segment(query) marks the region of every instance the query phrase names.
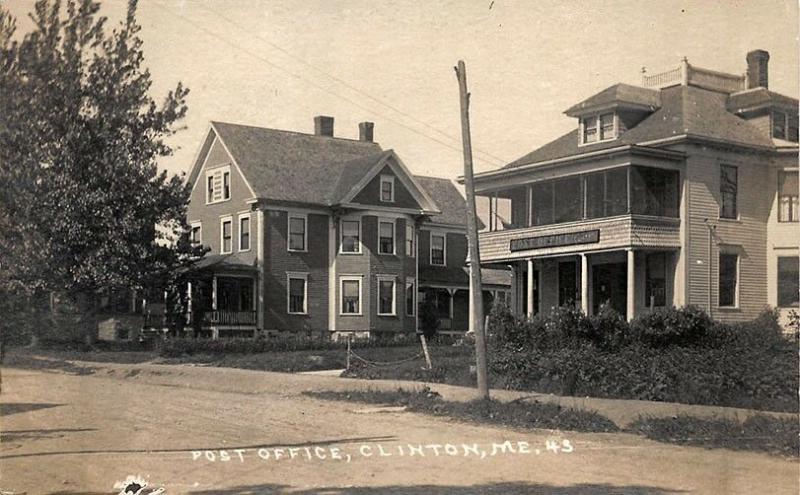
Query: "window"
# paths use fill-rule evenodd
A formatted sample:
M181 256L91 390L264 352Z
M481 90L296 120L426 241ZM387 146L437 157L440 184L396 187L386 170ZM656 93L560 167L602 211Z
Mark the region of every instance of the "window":
M229 277L219 276L217 279L217 309L221 311L252 312L255 310L254 286L254 279L247 277Z
M798 142L798 115L787 114L787 141Z
M612 112L599 115L595 115L588 117L581 118L582 131L581 138L581 144L588 144L600 141L616 139L615 116Z
M361 253L360 232L360 220L356 219L357 220L341 220L341 253Z
M645 299L644 303L646 307L662 307L666 305L666 253L651 253L646 256L646 268Z
M736 307L738 303L737 291L738 287L738 255L730 253L720 253L719 258L719 307Z
M306 230L307 224L307 218L305 215L289 213L288 218L288 251L307 251L307 242Z
M206 203L214 203L229 200L231 191L230 178L230 166L218 167L214 169L206 171Z
M395 202L394 193L394 177L390 176L380 176L380 200L383 202Z
M410 220L407 219L405 229L405 252L406 256L415 256L414 245L414 233L414 227Z
M445 258L446 248L446 234L441 234L431 233L431 240L430 263L432 265L445 266L446 262Z
M385 316L394 316L396 311L395 308L395 277L390 277L382 276L378 275L378 315Z
M232 251L232 217L226 217L221 219L221 227L220 231L221 237L220 251L222 254L231 253Z
M379 254L394 254L395 244L395 225L394 221L379 220Z
M577 291L577 263L573 261L563 262L558 263L558 284L559 306L571 305L575 304Z
M227 200L230 199L230 171L225 171L223 174L223 200Z
M287 300L289 314L307 314L307 274L303 273L287 273Z
M346 315L361 315L361 303L360 299L361 291L361 277L353 277L349 278L341 278L341 314Z
M532 218L532 225L535 226L545 225L553 223L554 206L552 181L533 184L531 188Z
M778 298L777 303L778 307L800 307L800 257L794 256L792 257L778 257Z
M553 184L554 191L553 196L556 200L554 204L554 219L556 223L575 221L582 219L583 201L581 179L577 177L555 180Z
M405 298L405 311L407 316L414 316L415 312L416 302L415 300L416 292L414 279L408 278L406 279Z
M196 246L202 244L202 223L198 222L191 223L191 228L189 238L191 246Z
M592 143L597 141L597 120L596 116L594 116L583 119L583 143L585 144Z
M628 168L616 168L605 172L606 188L606 216L614 216L628 213Z
M720 166L720 191L721 199L720 218L734 219L738 218L737 203L738 177L737 167L725 165Z
M779 222L796 222L800 221L800 208L798 184L798 172L781 172L779 175L779 192L778 196Z
M250 227L251 221L250 214L246 214L244 215L240 215L239 220L240 225L239 234L239 251L250 251Z
M773 138L780 139L787 139L786 118L787 117L786 113L778 111L773 111L772 115L773 127Z
M631 170L631 213L637 214L678 218L678 193L679 171L648 167L633 166Z

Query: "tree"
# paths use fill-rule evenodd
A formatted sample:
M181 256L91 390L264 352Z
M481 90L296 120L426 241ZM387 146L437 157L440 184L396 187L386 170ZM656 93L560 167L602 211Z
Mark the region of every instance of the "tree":
M177 132L176 123L185 116L188 90L179 82L159 106L150 96L151 76L143 64L142 42L135 18L137 1L129 1L126 19L108 33L106 19L98 14L100 4L91 0L68 0L63 6L60 1L39 0L29 16L35 27L17 41L15 19L0 4L0 300L57 293L75 304L81 314L90 314L98 289L109 287L145 287L171 279L181 265L187 264L192 250L187 242L174 242L187 232L185 214L190 190L184 178L157 171L157 159L173 153L165 139Z

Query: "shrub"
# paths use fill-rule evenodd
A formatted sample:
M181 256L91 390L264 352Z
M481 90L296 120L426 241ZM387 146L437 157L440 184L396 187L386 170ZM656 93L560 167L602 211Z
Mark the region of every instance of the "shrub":
M712 326L712 321L706 312L695 306L684 306L686 307L660 309L638 316L630 323L632 336L648 346L656 348L666 347L672 345L691 345L699 343L706 335Z
M715 348L742 349L769 348L777 348L784 347L788 342L779 323L780 316L777 309L766 308L756 319L749 322L728 324L724 323L716 323L701 342L703 346Z

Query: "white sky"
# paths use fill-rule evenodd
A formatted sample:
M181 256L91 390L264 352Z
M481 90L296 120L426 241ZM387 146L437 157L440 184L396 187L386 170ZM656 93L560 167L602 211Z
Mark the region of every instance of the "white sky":
M336 136L358 138L357 122L375 121L375 139L386 149L393 148L414 173L452 178L462 174L458 89L452 66L464 58L472 97L471 120L476 172L494 169L569 131L577 122L561 114L566 108L617 82L639 84L643 65L652 73L675 67L684 55L696 66L741 74L745 69L745 52L755 48L770 51L770 89L796 97L798 93L798 5L796 0L640 1L469 1L240 1L140 0L139 14L146 59L153 78L153 94L159 99L180 80L191 89L186 127L171 141L178 150L160 165L173 172L187 171L211 119L312 133L314 115L334 115ZM104 1L102 12L113 19L122 18L126 2L120 0ZM5 4L19 19L32 7L33 1L13 0ZM31 26L20 19L21 30Z

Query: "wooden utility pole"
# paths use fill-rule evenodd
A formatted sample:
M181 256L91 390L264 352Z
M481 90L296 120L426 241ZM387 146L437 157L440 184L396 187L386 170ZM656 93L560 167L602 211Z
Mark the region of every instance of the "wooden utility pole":
M474 332L476 352L477 385L479 398L489 399L489 391L484 327L482 291L476 208L474 192L471 140L469 121L469 103L470 95L467 90L466 69L463 61L459 61L455 69L459 84L464 166L467 214L467 233L469 252L469 258L471 310L470 321L474 327L469 330Z

